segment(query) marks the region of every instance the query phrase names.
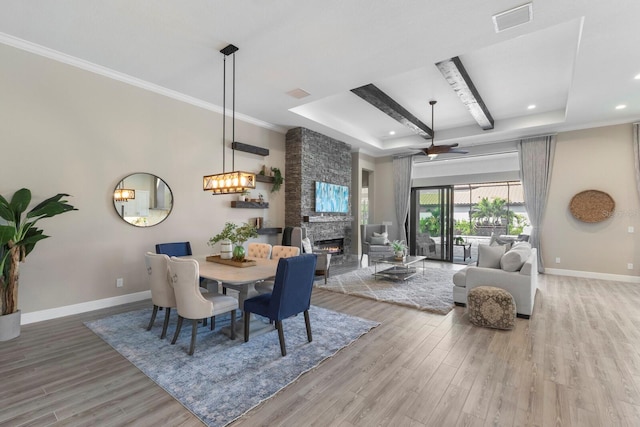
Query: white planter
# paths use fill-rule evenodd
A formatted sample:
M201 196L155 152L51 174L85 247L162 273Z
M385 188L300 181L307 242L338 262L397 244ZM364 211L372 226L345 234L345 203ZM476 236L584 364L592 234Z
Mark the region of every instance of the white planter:
M19 337L20 333L21 311L19 310L14 313L6 315L0 315L0 341L6 341Z
M231 241L227 239L225 239L220 242L220 255L221 259L231 259L232 257L233 246Z

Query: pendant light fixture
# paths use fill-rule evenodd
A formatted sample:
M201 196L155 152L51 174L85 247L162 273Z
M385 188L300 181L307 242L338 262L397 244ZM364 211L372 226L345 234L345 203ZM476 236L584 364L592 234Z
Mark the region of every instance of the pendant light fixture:
M235 52L239 50L236 46L229 44L220 51L223 55L223 132L222 138L223 156L223 168L222 173L204 176L203 179L203 191L211 191L213 195L220 194L228 194L241 193L247 190L256 188L256 178L254 173L241 171L226 172L225 163L226 141L226 60L229 55L232 55L232 70L233 74L232 79L232 141L235 141ZM233 150L232 165L232 170L235 169L235 150Z

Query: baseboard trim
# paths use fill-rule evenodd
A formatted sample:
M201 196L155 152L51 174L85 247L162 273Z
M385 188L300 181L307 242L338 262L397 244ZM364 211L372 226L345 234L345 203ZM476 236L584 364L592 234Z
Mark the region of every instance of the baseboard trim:
M564 276L569 276L602 280L616 281L620 282L635 283L640 283L640 276L633 276L614 274L603 273L582 271L568 270L562 269L555 269L545 268L545 274L550 274Z
M21 325L24 325L71 315L83 313L100 309L107 308L151 298L151 291L145 291L97 300L55 308L26 313L23 312L21 318Z

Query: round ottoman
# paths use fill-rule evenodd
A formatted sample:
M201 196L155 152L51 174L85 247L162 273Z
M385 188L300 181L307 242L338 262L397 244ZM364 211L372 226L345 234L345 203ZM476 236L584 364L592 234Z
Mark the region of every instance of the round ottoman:
M472 324L479 326L500 329L512 329L515 325L516 309L516 305L512 295L508 292L499 288L488 286L481 286L472 289L468 292L467 303L469 319Z

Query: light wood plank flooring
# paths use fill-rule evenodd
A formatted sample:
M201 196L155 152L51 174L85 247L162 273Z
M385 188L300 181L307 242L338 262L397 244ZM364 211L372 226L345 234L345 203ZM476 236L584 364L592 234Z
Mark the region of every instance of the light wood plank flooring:
M378 302L315 289L312 304L382 322L379 326L234 423L233 427L262 426L556 426L640 426L640 285L548 275L541 278L534 314L530 320L517 319L516 330L504 332L470 326L464 309L457 307L445 317ZM83 325L83 321L150 305L147 301L26 326L18 339L0 344L0 426L88 425L197 426L202 423Z

